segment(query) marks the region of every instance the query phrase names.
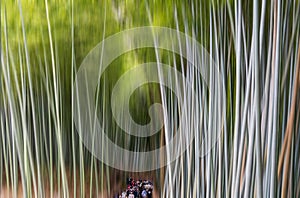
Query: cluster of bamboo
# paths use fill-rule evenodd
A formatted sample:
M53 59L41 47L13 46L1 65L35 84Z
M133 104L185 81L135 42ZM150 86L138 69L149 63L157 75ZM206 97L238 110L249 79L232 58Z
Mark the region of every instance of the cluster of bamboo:
M214 88L207 89L199 75L187 66L186 62L172 54L166 62L174 63L191 82L200 98L199 117L183 119L182 126L188 130L195 130L195 140L177 160L158 170L149 173L154 181L155 188L160 197L284 197L300 197L300 191L300 10L300 1L295 0L275 1L262 0L244 1L174 1L168 0L156 3L144 1L140 5L141 17L146 19L145 25L163 25L182 31L198 41L206 48L220 72L218 79L211 72L210 79L220 81L225 90L225 97L221 99L226 103L224 117L219 115L220 111L214 99L218 94ZM77 67L75 54L79 52L74 19L76 15L73 0L68 2L69 8L70 33L69 56L58 53L57 44L57 32L52 22L47 0L43 4L44 18L41 19L46 26L47 32L42 34L43 51L38 51L28 43L30 25L24 23L24 1L8 1L1 1L0 96L0 196L51 197L61 196L100 197L108 197L113 189L118 189L128 173L114 170L98 160L86 150L77 133L73 121L74 111L73 84ZM133 4L114 1L100 4L105 5L102 20L104 25L103 32L111 25L110 15L114 15L121 28L127 28L134 23L135 17L130 17ZM178 126L177 113L181 110L177 108L174 96L163 89L156 89L158 96L173 113L164 116L175 116L167 121L169 126ZM202 131L208 132L216 130L217 126L221 126L216 144L205 156L199 156L198 151L202 145ZM114 140L138 152L140 143L136 138L113 135ZM162 130L149 147L158 147L163 145L167 138L173 136L174 131ZM18 9L19 24L10 24L7 16L11 13L6 7L7 2ZM185 110L189 116L194 112L193 105L188 103L193 95L185 91L180 97L186 99ZM172 14L167 18L159 17L155 14L156 6L165 11ZM13 25L18 26L17 38L10 38ZM108 127L112 134L120 131L115 123ZM190 120L198 121L196 129L190 126ZM136 57L143 59L144 54L136 53ZM111 114L107 113L103 118L110 120ZM101 94L105 95L109 89L105 90Z

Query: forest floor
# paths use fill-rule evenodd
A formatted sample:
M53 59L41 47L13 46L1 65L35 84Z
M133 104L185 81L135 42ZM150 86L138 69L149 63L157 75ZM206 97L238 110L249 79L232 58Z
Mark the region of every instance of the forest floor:
M125 175L129 175L131 177L135 179L143 179L152 181L154 185L153 198L158 198L159 196L158 189L154 186L156 186L153 173L139 173L125 174L119 171L115 171L111 173L109 184L110 184L108 188L106 185L102 188L106 189L110 189L110 192L106 190L102 191L102 193L99 189L98 194L95 190L96 188L95 179L93 179L93 183L94 184L90 184L90 171L85 171L85 189L83 194L81 192L80 183L80 177L78 174L76 177L76 190L74 190L73 172L67 170L68 189L70 197L74 197L74 192L76 193L76 197L81 197L81 193L85 198L86 197L93 197L106 198L113 197L114 194L120 193L126 189L126 179ZM5 179L6 178L4 175L2 182L2 186L0 186L0 198L7 198L16 196L17 197L24 197L23 192L21 181L21 178L19 178L18 186L15 195L11 185L7 185ZM60 192L58 189L57 180L54 178L53 194L51 196L50 184L49 179L44 180L43 189L44 193L44 197L48 198L52 196L52 197L56 198L63 197L63 193L62 184L60 180ZM31 197L34 197L34 190L32 186L32 193ZM90 191L91 185L93 190L91 195ZM107 183L105 180L103 183ZM100 187L97 188L100 189Z

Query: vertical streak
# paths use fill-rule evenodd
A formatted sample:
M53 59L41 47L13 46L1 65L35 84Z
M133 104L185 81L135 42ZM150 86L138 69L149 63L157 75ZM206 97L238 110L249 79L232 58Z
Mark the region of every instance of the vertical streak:
M53 47L52 37L51 30L50 21L49 17L48 4L47 0L45 0L46 17L47 21L49 38L50 46L51 57L52 65L54 89L55 106L55 110L56 120L55 119L56 125L56 135L58 147L58 154L60 162L61 167L60 167L62 178L63 189L64 197L68 197L68 187L66 181L65 168L62 150L61 129L61 124L59 110L59 93L58 86L56 80L55 73L56 75L55 65L55 61Z
M274 77L274 85L273 106L273 118L272 139L271 160L271 176L270 193L270 197L275 197L276 195L276 183L275 183L277 179L276 175L277 165L277 158L276 154L277 148L277 133L278 103L278 90L279 60L279 54L280 36L279 32L280 28L280 21L281 1L279 0L280 1L275 1L274 8L274 32L273 37L274 35L273 46L273 59L272 72L275 76Z
M231 193L235 192L234 191L235 181L239 179L237 178L236 177L236 173L237 151L239 143L239 122L240 116L239 118L240 106L240 83L241 63L241 2L239 1L235 1L235 30L236 35L235 39L236 39L235 45L236 53L236 86L235 91L236 89L235 104L235 115L234 136L233 159L232 157L233 162L232 183Z
M259 42L259 34L258 36L259 31L257 26L259 26L258 19L258 0L254 0L254 8L253 12L254 18L253 24L254 44L254 50L255 80L255 96L254 101L256 109L255 108L256 122L255 130L256 132L255 136L256 162L256 182L257 196L258 198L262 197L262 187L261 168L261 142L260 119L260 104L259 100L260 98L259 94L260 90L259 77L259 68L260 70L259 63L259 50L258 46Z
M74 96L74 76L75 66L75 62L74 35L74 2L75 1L71 0L71 28L72 48L72 52L71 59L72 57L71 64L71 97L72 95L71 102L71 121L72 121L71 125L72 143L73 164L73 191L73 197L76 198L76 189L77 191L76 184L76 164L75 145L75 132L73 120L74 120Z

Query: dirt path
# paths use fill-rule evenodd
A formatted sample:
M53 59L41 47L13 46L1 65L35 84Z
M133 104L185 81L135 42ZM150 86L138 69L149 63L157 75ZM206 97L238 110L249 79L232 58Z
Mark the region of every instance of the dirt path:
M154 185L153 198L159 198L159 194L157 189L157 185L155 181L154 172L144 173L126 173L115 170L111 170L110 175L109 186L107 186L107 181L102 182L105 184L102 189L110 189L110 191L106 190L100 191L100 187L98 186L99 190L97 194L96 190L95 181L95 177L92 182L94 183L90 184L90 174L89 176L90 171L85 171L85 177L84 181L85 181L84 197L93 197L106 198L113 197L113 195L121 192L126 189L126 176L130 175L132 178L139 179L144 179L151 180ZM23 191L21 182L21 178L19 178L18 186L17 188L17 192L14 194L12 187L7 185L5 179L2 180L2 186L0 186L0 198L7 198L12 197L16 194L16 197L23 197ZM71 171L67 171L66 175L67 175L69 195L70 197L74 197L74 190L73 175ZM50 183L48 179L44 179L43 184L44 197L51 197ZM53 178L54 183L53 197L63 197L62 188L61 186L60 190L61 193L59 193L57 185L57 178ZM76 197L80 197L81 190L80 185L80 177L77 173L76 180ZM32 186L32 197L34 197L34 190ZM91 184L93 190L90 192Z

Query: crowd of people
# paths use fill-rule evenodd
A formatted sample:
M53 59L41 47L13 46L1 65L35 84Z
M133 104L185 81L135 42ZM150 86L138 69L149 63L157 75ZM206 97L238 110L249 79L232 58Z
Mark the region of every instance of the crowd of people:
M153 184L151 181L147 180L143 180L139 179L140 180L135 180L132 178L127 178L127 186L126 190L115 196L115 198L152 198L153 188Z

